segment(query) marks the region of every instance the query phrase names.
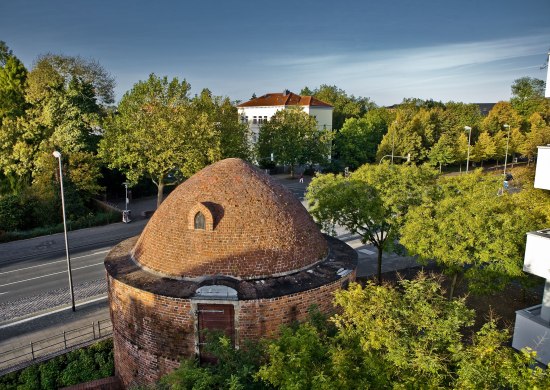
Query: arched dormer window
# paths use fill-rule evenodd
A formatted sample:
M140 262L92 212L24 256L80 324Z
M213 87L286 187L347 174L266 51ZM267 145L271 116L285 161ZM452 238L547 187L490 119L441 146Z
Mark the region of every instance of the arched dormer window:
M209 232L214 230L214 217L211 210L202 202L197 202L189 211L187 218L187 223L188 229L198 231L204 231Z
M199 211L199 212L196 213L194 219L194 229L196 230L200 229L201 230L205 230L206 228L206 224L205 217L203 213Z

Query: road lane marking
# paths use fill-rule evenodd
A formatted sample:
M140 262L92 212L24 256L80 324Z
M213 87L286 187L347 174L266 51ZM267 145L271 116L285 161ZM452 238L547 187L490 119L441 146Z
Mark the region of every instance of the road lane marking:
M62 274L67 272L67 270L63 270L65 271L61 271L40 276L23 280L0 285L0 287L3 287L16 284L34 280L59 274ZM104 264L104 262L99 262L101 263L97 263L81 267L76 268L72 268L72 272L73 271L90 267Z
M356 249L360 247L366 245L360 241L362 240L360 239L356 239L352 240L345 243L354 249Z
M0 295L8 294L10 292L0 292Z
M66 262L66 259L62 260L60 260L42 264L28 267L21 268L9 271L1 272L0 271L0 275L26 270L45 266L62 262ZM96 255L106 253L110 251L110 247L109 249L102 251L100 251L85 255L73 257L71 257L71 260L74 260L87 257Z
M367 249L360 249L359 252L369 255L371 255L375 254L375 252Z

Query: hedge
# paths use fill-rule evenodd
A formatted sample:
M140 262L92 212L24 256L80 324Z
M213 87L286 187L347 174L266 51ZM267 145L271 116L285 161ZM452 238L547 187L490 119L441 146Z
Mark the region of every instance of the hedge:
M73 351L64 355L58 356L46 362L33 365L22 370L4 375L0 377L0 390L30 390L49 389L53 390L64 387L112 376L114 375L114 369L113 346L112 339L108 339L99 342L91 346Z

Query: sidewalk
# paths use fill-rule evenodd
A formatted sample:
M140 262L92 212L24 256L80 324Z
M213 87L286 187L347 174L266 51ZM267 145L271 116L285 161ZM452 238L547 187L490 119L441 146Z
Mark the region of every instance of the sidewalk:
M156 196L151 196L130 200L128 205L128 209L131 210L131 217L132 221L142 220L147 218L143 214L146 212L152 212L156 210L157 198ZM126 205L124 199L118 199L116 200L109 200L107 203L110 205L115 207L121 211L125 210Z

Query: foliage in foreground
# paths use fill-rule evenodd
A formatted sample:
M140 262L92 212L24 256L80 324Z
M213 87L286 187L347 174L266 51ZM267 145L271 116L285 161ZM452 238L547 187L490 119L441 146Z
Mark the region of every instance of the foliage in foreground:
M234 351L228 339L220 338L212 352L220 361L218 366L200 366L194 360L185 360L177 371L163 378L158 387L173 389L250 389L271 388L301 390L314 389L446 389L541 389L550 387L550 376L546 371L534 366L534 353L527 350L518 353L507 345L509 335L507 331L498 329L495 320L491 320L470 338L469 327L473 324L474 312L467 308L463 299L447 300L437 278L421 274L414 280L401 280L398 286L368 284L364 287L353 283L347 291L338 291L334 302L341 308L341 312L328 320L315 310L310 310L310 319L306 323L282 327L279 337L264 344L264 350L246 348Z
M56 389L77 384L107 377L114 375L113 344L111 338L95 344L87 348L78 349L67 354L56 357L46 362L31 366L21 371L8 374L0 377L0 390L10 390L14 389L23 390Z
M263 389L269 387L254 378L263 360L263 347L259 344L250 342L239 349L233 348L231 340L224 336L211 334L209 338L208 349L210 353L218 359L218 364L200 367L196 360L189 359L183 360L180 367L175 371L162 378L159 388L204 390L215 389L229 389L233 390L250 389Z
M433 260L445 268L445 272L454 278L450 291L451 298L458 276L464 275L468 281L469 290L478 293L485 293L501 289L512 279L526 279L522 270L525 247L525 232L539 229L545 226L547 222L544 213L537 209L537 204L548 205L548 201L536 198L537 193L525 190L511 194L502 190L502 179L498 176L484 174L479 170L466 175L440 178L430 197L409 210L402 231L401 242L411 254L419 256L420 260L425 262ZM533 202L535 198L541 202Z
M473 319L473 312L466 307L463 300L446 300L438 281L421 274L416 280L401 281L399 288L368 283L364 288L357 284L352 285L348 291L341 291L336 294L336 302L344 310L330 320L337 326L336 336L330 337L310 324L300 325L297 330L283 329L281 337L268 346L269 363L261 367L258 376L279 388L288 389L347 389L368 388L383 389L432 388L477 389L511 388L520 389L547 388L550 384L550 377L546 371L533 367L533 354L528 351L517 353L505 344L509 336L507 331L498 330L494 321L487 322L472 340L464 336Z

